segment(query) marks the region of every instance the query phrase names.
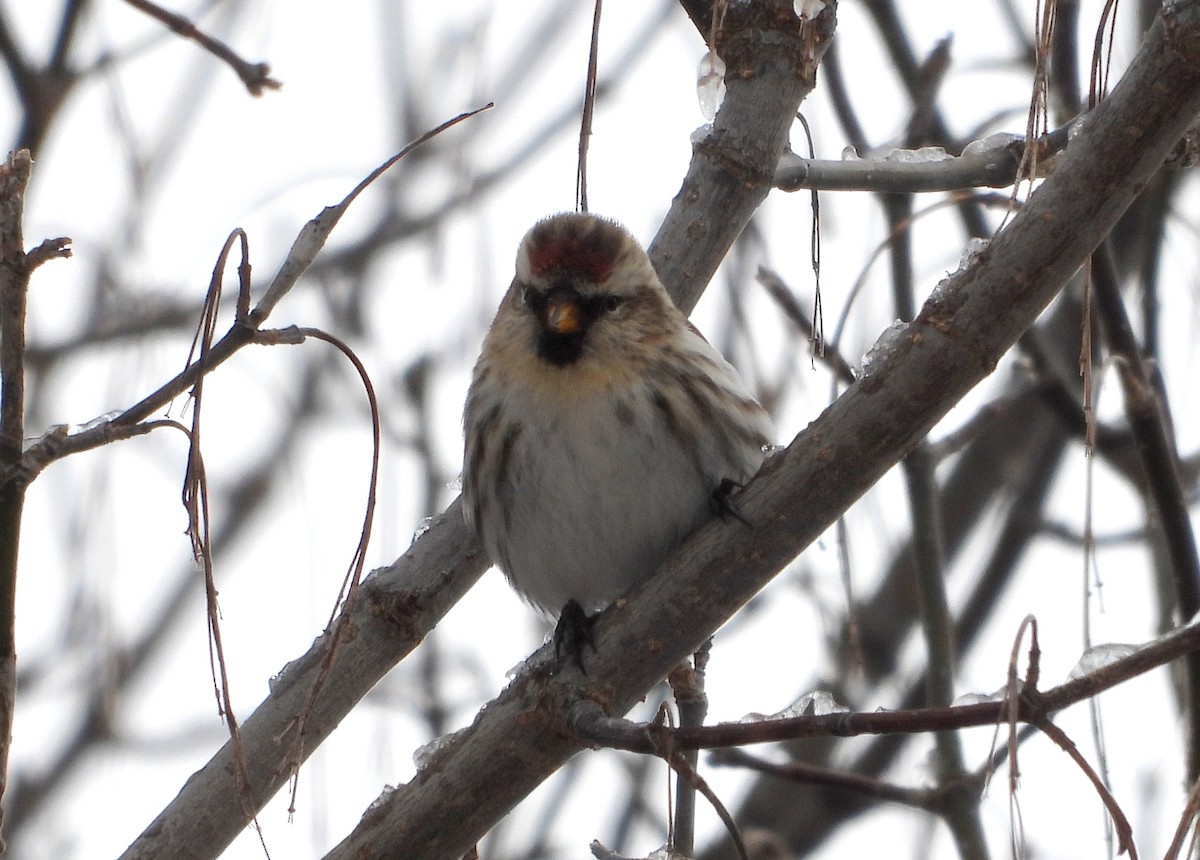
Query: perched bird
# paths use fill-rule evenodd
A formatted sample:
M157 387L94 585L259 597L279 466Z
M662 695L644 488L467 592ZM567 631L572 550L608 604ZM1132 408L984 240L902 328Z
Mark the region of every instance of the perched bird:
M732 366L699 333L673 303L637 241L617 223L588 214L558 214L538 222L520 242L513 281L484 340L465 406L464 511L490 557L524 598L549 613L599 610L652 573L666 555L758 470L774 434L771 421Z

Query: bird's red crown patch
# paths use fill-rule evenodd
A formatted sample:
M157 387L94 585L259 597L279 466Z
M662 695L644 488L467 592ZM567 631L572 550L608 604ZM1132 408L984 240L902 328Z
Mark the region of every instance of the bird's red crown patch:
M540 223L530 233L527 245L528 260L532 276L548 280L561 275L574 275L590 283L599 284L605 282L611 274L624 238L619 227L596 218L582 215L552 217Z

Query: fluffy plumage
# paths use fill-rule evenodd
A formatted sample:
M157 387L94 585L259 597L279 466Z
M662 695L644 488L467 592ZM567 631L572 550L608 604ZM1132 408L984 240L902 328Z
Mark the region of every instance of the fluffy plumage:
M758 470L773 434L770 420L731 365L703 339L671 301L638 242L616 223L587 214L560 214L537 223L519 245L515 278L485 338L465 407L464 510L489 555L523 597L547 612L556 613L571 599L589 611L602 608L634 584L648 577L674 547L712 513L714 494L725 480L743 484Z

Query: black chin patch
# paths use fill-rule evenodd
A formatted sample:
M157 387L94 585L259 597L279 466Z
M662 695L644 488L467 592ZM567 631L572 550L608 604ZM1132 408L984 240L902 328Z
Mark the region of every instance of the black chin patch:
M571 364L578 360L582 353L586 329L567 334L561 334L546 330L542 331L538 340L537 349L539 357L557 366L563 366Z

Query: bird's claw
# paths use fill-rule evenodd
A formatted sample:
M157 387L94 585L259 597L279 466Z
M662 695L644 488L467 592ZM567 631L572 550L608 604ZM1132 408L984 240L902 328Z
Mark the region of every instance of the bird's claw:
M711 498L715 512L723 519L734 518L747 527L752 527L752 523L743 515L733 500L732 496L735 489L740 489L743 485L729 478L723 478L713 492Z
M578 602L572 599L565 604L560 614L553 638L555 655L560 662L568 658L578 667L582 674L586 674L583 659L584 646L590 646L592 650L596 650L593 632L596 616L589 616Z

